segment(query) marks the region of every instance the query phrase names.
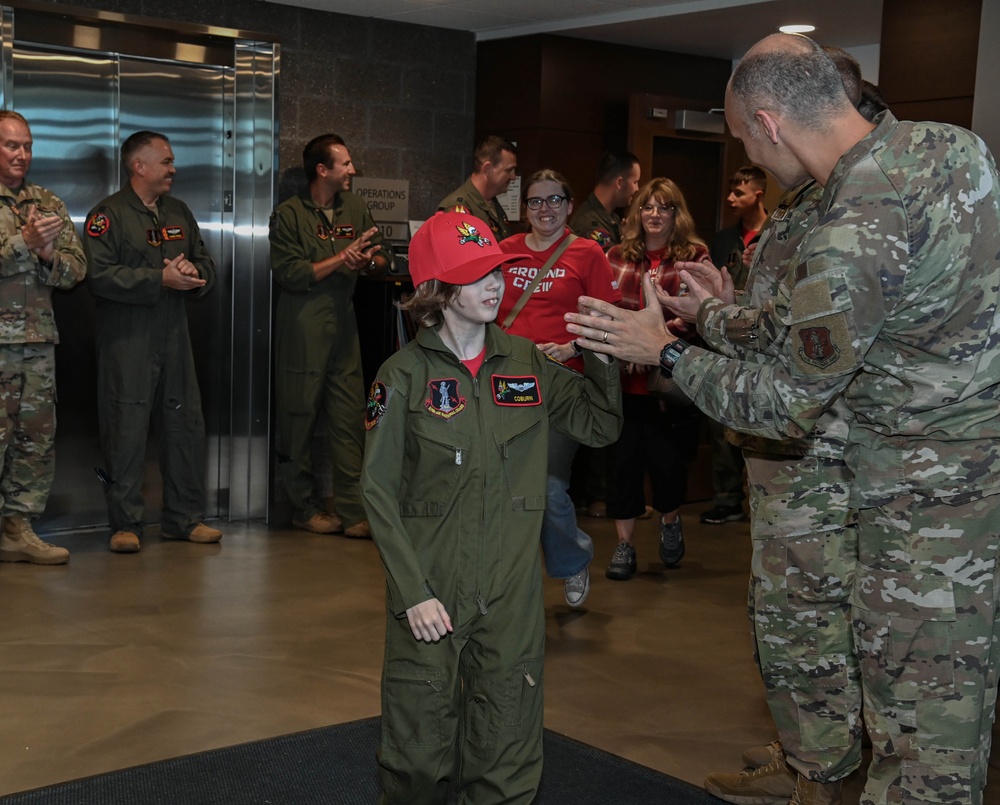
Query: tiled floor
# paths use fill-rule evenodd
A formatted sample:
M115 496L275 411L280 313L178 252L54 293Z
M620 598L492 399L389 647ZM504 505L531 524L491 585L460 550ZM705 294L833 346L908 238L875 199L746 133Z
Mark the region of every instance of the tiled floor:
M379 677L383 643L384 591L381 567L372 543L277 530L253 524L228 524L222 545L200 546L148 538L138 555L111 555L101 533L53 538L72 549L72 562L63 568L0 564L0 795L173 756L375 715L379 712ZM744 610L749 551L747 523L707 526L696 523L703 503L684 508L688 553L679 569L665 570L656 557L656 521L639 521L639 574L629 582L610 582L602 575L615 541L612 522L581 519L598 544L590 598L582 611L566 607L559 582L545 580L548 633L546 677L546 727L700 785L707 771L736 768L743 748L774 737L751 655ZM1000 782L995 781L986 801L1000 804ZM847 804L857 803L858 780L854 780Z

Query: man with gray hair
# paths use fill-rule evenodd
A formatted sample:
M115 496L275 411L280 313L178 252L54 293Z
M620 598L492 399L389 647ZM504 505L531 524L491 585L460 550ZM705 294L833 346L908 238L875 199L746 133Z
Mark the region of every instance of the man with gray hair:
M584 346L645 363L659 353L661 367L704 411L741 431L774 438L809 434L824 411L842 394L851 414L844 455L852 475L850 504L858 511L858 553L850 599L864 694L864 718L874 749L862 803L981 803L996 699L998 586L995 582L1000 525L989 513L1000 501L1000 175L980 138L953 125L899 122L888 112L869 124L851 105L831 60L809 39L776 34L757 44L737 67L726 93L727 121L752 158L788 188L812 176L824 189L815 226L805 237L778 289L774 319L782 324L765 363L755 364L689 347L666 333L659 308L653 306L630 316L584 299L584 304L615 319L567 316ZM688 271L691 294L701 302L699 321L721 302Z

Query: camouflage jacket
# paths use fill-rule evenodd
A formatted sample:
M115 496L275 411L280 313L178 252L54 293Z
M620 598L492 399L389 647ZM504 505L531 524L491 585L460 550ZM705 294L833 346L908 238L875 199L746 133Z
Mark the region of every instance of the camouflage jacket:
M780 358L760 365L723 357L694 348L685 352L674 371L675 380L701 407L737 430L768 437L805 436L841 392L854 415L844 455L855 476L853 504L868 507L911 492L945 498L1000 489L1000 204L1000 179L992 156L978 137L953 125L900 122L887 112L877 119L877 127L839 159L819 201L817 224L804 239L777 290L773 311L789 330L781 340Z
M58 335L51 300L52 288L69 289L86 277L86 262L82 246L64 203L56 195L37 185L25 182L17 194L0 184L0 305L0 343L8 344L27 343L58 343ZM63 220L63 227L54 244L55 250L51 266L46 266L26 246L20 231L33 205L40 213L56 213Z
M727 305L717 299L706 300L699 310L698 330L710 346L723 354L749 362L761 364L780 358L784 340L789 332L788 322L777 318L774 307L775 296L804 238L816 224L823 187L810 180L785 194L761 231L758 245L747 277L746 290L737 292L737 305ZM851 414L842 396L838 396L829 408L818 418L810 435L800 438L772 439L727 429L726 438L737 446L760 453L787 456L819 455L826 458L843 459Z

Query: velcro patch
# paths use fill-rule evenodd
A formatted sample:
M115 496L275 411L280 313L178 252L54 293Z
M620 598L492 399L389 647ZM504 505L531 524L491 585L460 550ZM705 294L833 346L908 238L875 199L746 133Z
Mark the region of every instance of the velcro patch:
M798 329L798 335L801 343L799 350L800 358L807 363L820 368L826 368L834 363L839 358L841 351L833 341L830 327L818 327L814 326Z
M161 231L164 240L168 241L179 240L183 240L185 237L184 229L180 226L164 226Z
M355 229L353 225L338 225L334 227L334 238L344 238L355 239Z
M161 245L162 242L160 230L153 228L147 230L147 243L155 247Z
M466 407L466 399L459 394L459 381L455 378L442 378L428 381L428 388L429 396L425 401L425 406L429 412L445 420L449 419L462 412Z
M110 228L110 221L107 215L103 213L94 213L87 222L85 229L88 235L92 237L99 237L106 233Z
M542 404L541 395L537 377L533 376L511 376L491 375L491 382L494 399L498 406L536 406Z

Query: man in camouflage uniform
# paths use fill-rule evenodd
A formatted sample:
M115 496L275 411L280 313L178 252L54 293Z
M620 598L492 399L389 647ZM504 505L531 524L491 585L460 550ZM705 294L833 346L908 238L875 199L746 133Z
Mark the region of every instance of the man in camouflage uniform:
M806 438L776 440L728 431L729 437L744 450L750 496L752 553L749 607L756 658L764 681L768 705L778 730L781 746L757 768L734 774L710 774L705 787L716 796L731 802L753 797L762 802L786 803L793 794L799 774L824 786L830 802L840 796L841 782L861 761L861 682L851 629L850 596L857 557L857 534L849 498L851 475L843 458L851 413L842 397L837 399ZM736 295L746 306L708 306L699 326L707 344L725 355L764 365L781 349L773 317L773 298L804 237L816 224L823 188L812 179L784 196L760 237L744 294Z
M504 211L496 197L506 192L516 174L517 166L516 149L512 144L496 136L490 136L475 149L474 156L474 171L464 184L441 201L438 206L439 211L456 212L473 215L488 224L498 242L511 235L509 222Z
M610 152L603 153L598 167L597 182L591 194L576 210L570 222L570 228L577 236L591 239L598 243L605 252L621 242L621 217L616 210L627 207L638 190L641 172L639 161L636 156L626 151Z
M69 560L69 551L40 540L31 527L31 518L43 513L54 477L55 403L55 347L58 337L51 301L52 288L70 288L83 279L87 270L83 250L63 202L48 190L25 181L32 160L32 139L27 120L13 111L0 111L0 235L4 241L0 255L0 395L4 404L0 408L0 497L3 533L0 537L0 561L63 564Z
M774 320L781 323L772 360L760 366L689 347L664 334L660 311L653 307L616 321L575 316L571 327L586 348L608 341L607 351L627 360L645 361L662 346L660 365L707 413L742 431L771 438L805 436L840 394L852 413L844 456L852 474L851 505L858 509L859 553L851 599L856 649L862 669L865 720L874 752L862 803L981 803L996 699L998 586L995 582L1000 524L987 514L1000 503L1000 259L1000 181L993 158L975 135L950 125L900 122L886 111L873 127L852 109L834 66L808 38L774 35L755 45L736 69L726 94L727 121L752 158L789 188L811 176L824 187L815 228L805 237L777 291ZM706 316L715 304L695 281L691 284Z

